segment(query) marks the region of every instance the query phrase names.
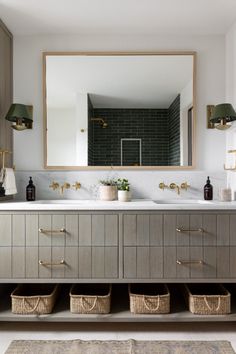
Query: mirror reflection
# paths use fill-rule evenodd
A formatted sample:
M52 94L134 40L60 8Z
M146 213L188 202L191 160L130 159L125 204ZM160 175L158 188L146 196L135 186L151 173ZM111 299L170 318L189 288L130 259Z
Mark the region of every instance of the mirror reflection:
M45 53L44 59L45 71L44 79L46 94L45 100L46 124L45 144L47 148L45 166L51 168L69 168L84 166L154 166L158 167L169 166L192 166L194 98L194 53L162 54L144 54L140 55L128 54L99 54L93 55Z

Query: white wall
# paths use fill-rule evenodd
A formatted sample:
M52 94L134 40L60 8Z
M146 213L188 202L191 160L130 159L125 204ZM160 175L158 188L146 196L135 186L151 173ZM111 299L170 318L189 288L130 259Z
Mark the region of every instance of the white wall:
M228 32L226 36L226 100L233 105L236 110L236 22ZM228 154L227 151L230 149L236 149L236 122L234 122L232 128L227 131L226 139L226 154L225 159L227 168L232 167L236 165L236 154ZM236 172L228 172L228 177L227 175L228 185L233 189L233 196L236 200Z
M43 134L42 71L42 51L161 51L165 50L172 51L193 50L197 52L197 90L196 94L197 102L196 148L197 162L197 170L202 171L203 181L208 172L215 177L217 184L217 173L221 173L224 160L225 134L219 131L206 129L206 105L219 103L225 100L225 44L223 36L185 36L181 37L133 36L123 36L116 37L107 35L102 37L88 36L19 36L14 38L14 101L34 105L34 130L22 132L14 132L14 157L17 170L28 171L42 170L43 162ZM136 176L148 176L151 172L126 172L125 175L138 180ZM158 183L161 179L168 178L172 174L156 171L151 173L156 177ZM76 174L95 180L93 172L79 172ZM139 188L145 190L149 189L146 180L141 178ZM195 171L184 173L184 179L190 180L196 172ZM199 184L194 186L200 191L202 187L202 180L198 178ZM175 173L173 177L181 174Z

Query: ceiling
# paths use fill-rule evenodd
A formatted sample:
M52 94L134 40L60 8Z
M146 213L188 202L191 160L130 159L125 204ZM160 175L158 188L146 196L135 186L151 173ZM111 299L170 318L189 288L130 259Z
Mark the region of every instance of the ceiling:
M206 35L225 34L236 19L236 0L0 0L0 17L5 23L14 35L34 35L57 34L93 34L120 35L124 34L139 35L159 35L161 34L170 35Z

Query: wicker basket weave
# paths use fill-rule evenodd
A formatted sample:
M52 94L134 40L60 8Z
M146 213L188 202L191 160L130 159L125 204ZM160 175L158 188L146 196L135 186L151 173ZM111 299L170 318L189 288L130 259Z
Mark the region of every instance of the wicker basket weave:
M134 285L129 285L130 310L134 314L142 313L151 314L164 314L170 312L170 293L167 285L163 284L152 284L148 286L153 288L151 292L156 294L149 295L151 291L145 292L145 288L146 284L141 286L138 290L133 289ZM134 286L137 288L137 285Z
M92 285L84 284L77 285L72 285L70 292L70 310L72 313L87 314L106 314L110 313L111 301L111 289L112 289L111 285L101 284L90 284Z
M11 294L12 308L12 312L16 314L47 314L52 312L58 293L59 287L58 285L44 284L28 284L24 285L19 285Z
M196 284L192 285L184 285L184 289L190 312L194 314L211 315L218 315L227 314L231 312L231 296L227 289L226 289L220 284L216 284L208 286L207 284Z

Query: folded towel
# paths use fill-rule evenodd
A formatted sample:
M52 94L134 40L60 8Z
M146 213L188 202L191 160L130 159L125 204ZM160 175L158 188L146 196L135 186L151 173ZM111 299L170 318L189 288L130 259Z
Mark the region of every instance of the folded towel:
M12 168L4 168L3 175L3 182L2 186L4 187L5 191L5 195L12 195L17 193L15 178L15 176L14 172Z

